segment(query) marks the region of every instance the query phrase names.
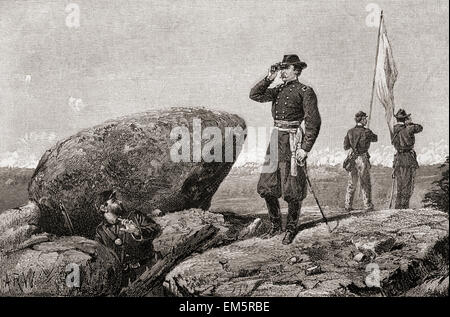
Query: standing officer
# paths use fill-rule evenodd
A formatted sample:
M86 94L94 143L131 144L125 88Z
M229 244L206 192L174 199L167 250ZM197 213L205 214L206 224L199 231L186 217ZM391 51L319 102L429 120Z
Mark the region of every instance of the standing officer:
M303 165L309 152L313 146L320 130L321 120L317 105L317 97L312 88L299 82L298 78L307 64L301 61L297 55L285 55L282 62L273 66L269 70L268 75L251 89L250 98L258 102L272 102L272 115L278 138L278 156L277 169L273 172L261 173L257 188L258 194L265 199L272 225L270 231L266 233L267 239L282 232L282 228L280 207L278 198L282 197L288 204L288 213L286 227L286 234L283 240L283 244L291 244L297 232L297 224L302 202L307 194L306 176L302 168L297 169L297 161ZM269 87L277 75L281 70L281 78L284 83L274 88ZM305 132L300 144L296 143L301 133L300 123L305 120Z
M409 201L412 195L414 188L414 181L416 170L419 167L414 149L415 139L415 134L422 132L423 128L421 125L412 123L411 114L407 114L405 110L401 109L394 116L398 122L394 127L394 133L392 142L397 152L394 157L393 167L394 171L393 175L396 179L397 187L397 191L395 207L397 209L405 209L409 208Z
M378 142L378 137L371 130L365 127L367 124L367 114L360 110L355 116L356 126L349 130L344 139L344 150L353 149L350 155L350 159L352 162L349 171L349 177L345 201L345 207L346 211L352 211L352 207L356 184L359 181L363 196L364 207L365 211L369 211L373 210L371 191L371 186L370 171L371 165L369 160L370 156L368 152L371 142Z

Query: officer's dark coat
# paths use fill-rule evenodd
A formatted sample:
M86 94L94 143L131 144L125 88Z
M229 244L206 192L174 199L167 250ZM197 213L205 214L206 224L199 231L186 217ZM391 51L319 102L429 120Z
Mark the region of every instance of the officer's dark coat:
M305 121L305 134L302 143L301 148L308 152L311 150L319 133L321 124L321 119L318 108L316 94L312 88L303 84L296 80L283 84L277 86L273 88L268 88L272 82L266 78L256 84L250 91L250 99L259 102L272 102L272 116L274 120L295 121Z
M272 82L266 78L256 84L250 91L250 98L255 101L260 102L272 102L272 116L274 120L293 121L305 122L305 131L301 146L302 149L308 152L312 149L320 130L321 120L317 104L317 98L314 90L310 87L303 84L296 80L278 86L273 88L268 88ZM306 196L306 178L302 169L299 169L297 178L290 175L290 163L291 153L289 141L289 132L278 131L278 169L273 173L262 173L258 185L257 191L263 197L269 196L278 197L284 196L285 201L296 200L303 200Z

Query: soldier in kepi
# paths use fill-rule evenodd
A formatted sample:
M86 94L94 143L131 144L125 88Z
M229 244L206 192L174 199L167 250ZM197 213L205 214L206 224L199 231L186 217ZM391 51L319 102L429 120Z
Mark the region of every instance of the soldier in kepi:
M272 115L277 135L278 156L276 170L268 172L262 172L257 186L257 193L265 200L272 226L265 235L266 239L282 233L282 225L280 207L278 199L282 197L288 204L288 211L286 227L286 233L283 240L283 244L291 244L297 232L297 225L302 203L307 194L307 189L305 172L302 166L298 167L297 165L304 165L308 154L313 146L320 131L321 119L318 108L316 94L312 88L299 82L298 78L307 64L301 61L297 55L285 55L282 62L272 66L268 71L268 75L251 89L250 98L258 102L272 102ZM281 78L284 83L273 88L269 88L279 72L281 72ZM305 125L304 135L300 126L303 120ZM268 154L271 150L269 145Z
M371 190L371 181L370 172L371 166L370 161L370 157L368 152L371 142L377 142L378 138L370 129L366 128L368 122L366 113L359 111L355 116L356 126L350 129L347 133L344 139L344 150L351 150L344 166L349 173L349 177L345 200L345 210L349 211L353 210L353 202L356 186L359 182L362 193L364 206L364 211L372 211L374 208L372 201Z
M153 241L161 232L160 226L149 217L138 211L127 211L120 200L116 198L116 193L112 190L101 193L101 203L99 210L103 215L103 221L97 226L95 240L103 244L107 247L114 251L123 266L123 279L122 283L127 283L129 279L133 280L149 265L154 261Z
M411 119L411 114L407 114L405 110L401 109L393 116L397 119L397 123L394 127L392 142L397 152L394 157L393 170L393 177L395 177L397 185L395 208L398 209L405 209L409 208L409 201L412 195L414 188L414 182L416 170L419 167L414 149L415 139L415 134L422 132L423 128L421 125L413 123Z

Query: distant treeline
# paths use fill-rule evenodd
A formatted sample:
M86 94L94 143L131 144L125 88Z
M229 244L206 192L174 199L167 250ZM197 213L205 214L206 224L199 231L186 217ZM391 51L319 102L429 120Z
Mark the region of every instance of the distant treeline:
M13 182L16 184L27 184L29 181L34 171L34 169L27 168L5 167L0 167L0 185L9 185L6 183L10 183Z

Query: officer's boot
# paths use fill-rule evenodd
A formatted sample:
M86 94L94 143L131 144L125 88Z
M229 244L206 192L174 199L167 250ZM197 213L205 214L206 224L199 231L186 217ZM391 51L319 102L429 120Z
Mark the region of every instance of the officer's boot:
M298 228L297 227L298 220L300 212L301 206L302 201L294 200L288 202L288 213L286 227L286 234L282 242L282 243L286 245L292 243L297 233Z
M407 185L409 185L407 189L405 192L403 203L403 209L409 209L410 207L410 201L413 191L413 189L410 184Z
M271 227L262 237L266 239L270 238L282 232L281 214L280 209L278 198L271 196L266 196L265 199L269 215L269 218L271 222Z
M397 192L395 200L395 209L403 209L404 207L404 197L403 192L397 189Z

